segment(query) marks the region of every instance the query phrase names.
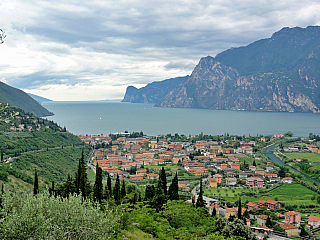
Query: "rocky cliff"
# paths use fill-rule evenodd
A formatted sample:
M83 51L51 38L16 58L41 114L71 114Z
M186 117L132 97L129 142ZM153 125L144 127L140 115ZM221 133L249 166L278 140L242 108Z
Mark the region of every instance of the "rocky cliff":
M186 80L189 76L184 76L186 77L178 77L165 80L156 82L153 82L142 88L138 89L136 87L132 86L127 87L127 89L124 98L121 102L142 103L157 103L163 101L166 96L170 91L179 86L182 81Z
M168 93L164 100L156 105L162 107L204 108L213 109L251 110L266 111L311 112L320 112L320 27L308 27L306 28L285 28L273 34L271 38L257 41L245 47L233 48L219 54L214 58L209 56L201 59L189 78L185 79L180 85Z

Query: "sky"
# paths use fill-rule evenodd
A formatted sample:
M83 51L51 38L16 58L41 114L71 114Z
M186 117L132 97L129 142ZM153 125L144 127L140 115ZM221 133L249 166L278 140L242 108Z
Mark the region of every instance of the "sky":
M128 86L142 87L151 82L181 76L190 75L201 57L213 56L232 47L244 46L260 39L267 38L284 27L306 27L312 25L320 25L320 2L304 0L271 0L267 1L257 0L213 0L209 1L193 0L164 0L160 1L154 0L94 0L90 1L64 0L37 1L33 0L0 0L0 27L7 35L0 47L0 81L28 92L57 101L78 101L116 99L122 99Z

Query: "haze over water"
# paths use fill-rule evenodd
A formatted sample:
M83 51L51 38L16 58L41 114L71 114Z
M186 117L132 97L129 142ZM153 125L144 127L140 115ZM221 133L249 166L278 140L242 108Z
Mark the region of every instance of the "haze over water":
M306 137L309 133L320 134L320 114L306 113L264 112L236 111L224 110L193 109L173 108L159 108L155 107L151 104L139 104L99 101L92 102L48 102L42 104L56 115L47 118L56 122L61 126L66 126L68 131L75 134L105 134L128 131L130 132L142 130L145 134L154 135L172 133L176 133L188 135L201 133L214 135L226 133L240 135L267 135L292 131L295 136Z

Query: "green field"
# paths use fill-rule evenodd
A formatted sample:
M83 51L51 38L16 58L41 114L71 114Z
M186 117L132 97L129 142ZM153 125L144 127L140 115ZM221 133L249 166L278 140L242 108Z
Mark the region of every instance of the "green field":
M293 159L308 159L308 161L316 165L320 165L320 154L313 153L309 153L305 152L306 153L286 153L284 154Z
M317 204L316 200L311 200L311 198L318 194L299 184L293 184L285 184L269 192L265 193L260 193L260 189L235 189L235 192L228 188L226 193L224 189L220 189L220 195L222 197L227 201L235 201L241 196L242 201L251 201L255 202L261 199L266 200L270 199L285 203L290 205L313 204ZM218 198L219 194L215 188L210 189L204 189L204 195L209 197ZM249 196L240 193L249 192L255 193L255 196Z

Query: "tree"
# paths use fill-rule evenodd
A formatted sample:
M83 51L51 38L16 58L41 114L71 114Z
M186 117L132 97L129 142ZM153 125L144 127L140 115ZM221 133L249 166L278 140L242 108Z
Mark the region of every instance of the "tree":
M285 174L285 170L284 166L281 166L278 173L279 177L284 178L286 173Z
M167 184L166 175L164 167L163 166L161 170L160 170L158 183L163 192L163 193L166 197L167 193Z
M178 180L177 171L175 175L175 176L172 180L172 182L169 188L168 195L169 195L169 199L172 200L179 200L179 193Z
M38 178L37 171L35 168L34 181L34 186L33 191L34 195L37 195L38 193L39 187L38 182Z
M241 202L241 198L239 198L238 207L238 219L241 219L242 217L242 209Z
M52 183L51 187L49 187L49 191L50 197L53 195L55 195L55 191L54 182L53 180Z
M156 188L155 195L153 198L151 205L156 209L156 212L159 212L161 209L163 205L166 201L166 197L164 193L163 192L162 184L160 179L160 177Z
M214 205L212 211L211 216L215 217L217 213L216 210L215 206Z
M94 199L99 202L101 202L102 198L103 190L103 185L102 181L103 175L102 177L103 173L101 168L98 163L96 169L96 176L93 190L94 194Z
M203 185L202 181L202 177L201 175L200 182L200 190L196 203L196 208L203 207L205 207L205 201L203 199L203 190L202 183Z
M86 168L84 160L84 149L82 149L82 154L80 160L79 158L78 169L76 174L75 183L76 191L79 195L80 191L82 195L85 199L86 198L88 191L88 181L86 172Z
M255 160L254 160L252 165L255 166L256 166L256 164Z
M248 240L250 239L252 240L256 239L255 235L254 235L249 227L245 225L243 221L239 219L235 219L234 221L225 226L223 230L222 231L222 235L226 237L231 237L235 236L242 237Z
M273 226L272 222L269 215L266 220L266 227L270 228L274 227Z
M107 183L107 188L109 192L110 197L112 194L112 184L110 174L108 174Z
M118 204L119 206L120 202L120 196L121 198L120 191L120 183L119 176L118 174L116 180L115 185L113 190L113 194L116 204Z
M152 185L147 185L146 188L145 192L145 196L144 201L152 200L154 196L155 192L155 187Z
M126 195L126 191L125 182L123 178L122 182L121 191L121 198L124 198Z

